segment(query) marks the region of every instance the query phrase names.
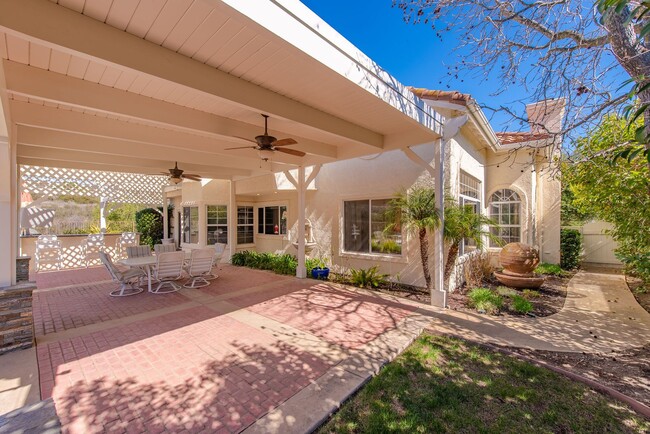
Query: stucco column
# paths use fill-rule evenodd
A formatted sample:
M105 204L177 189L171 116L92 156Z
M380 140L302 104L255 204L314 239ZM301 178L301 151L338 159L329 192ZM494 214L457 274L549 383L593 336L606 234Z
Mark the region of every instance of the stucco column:
M305 171L304 166L300 166L298 170L298 184L297 188L298 198L298 210L297 233L298 251L297 256L298 260L298 264L296 272L296 277L301 278L306 278L305 257L305 237L306 209L305 211L306 203L306 194Z
M100 232L102 233L106 233L107 229L106 220L106 212L107 198L103 197L100 197Z
M17 217L18 213L17 186L17 167L15 149L10 143L7 137L3 135L0 140L0 246L4 246L0 250L0 287L10 286L16 284L16 261L18 241L18 221ZM4 117L0 117L0 123L4 123Z
M237 236L237 216L236 193L235 182L231 180L230 183L230 190L228 210L228 248L224 253L223 262L230 262L232 255L236 252Z
M163 185L162 190L162 202L163 224L163 239L169 238L169 227L168 204L168 199L166 193L165 187Z
M446 141L441 139L437 143L435 147L434 160L435 171L434 182L436 205L440 218L440 227L435 231L434 238L434 281L431 290L431 303L436 306L445 307L446 303L447 294L444 288L444 238L443 234L444 220L444 205L445 153Z

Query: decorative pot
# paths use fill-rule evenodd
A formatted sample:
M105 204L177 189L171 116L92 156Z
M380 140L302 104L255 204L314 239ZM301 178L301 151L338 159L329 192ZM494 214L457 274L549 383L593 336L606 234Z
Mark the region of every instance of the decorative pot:
M325 280L328 278L330 269L326 267L324 268L318 267L316 267L311 270L312 278L321 280Z
M502 273L517 276L533 276L533 271L538 265L540 260L538 251L531 246L521 243L509 243L502 249L499 256L500 262L504 269Z

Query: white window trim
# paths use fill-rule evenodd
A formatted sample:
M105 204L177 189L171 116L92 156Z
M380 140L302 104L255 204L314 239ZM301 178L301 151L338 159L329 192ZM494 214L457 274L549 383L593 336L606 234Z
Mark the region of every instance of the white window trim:
M402 237L401 254L390 254L371 252L351 252L345 250L345 202L366 200L370 201L375 200L389 200L395 197L393 192L392 193L382 194L358 196L345 196L340 198L339 205L339 257L364 260L370 260L386 262L393 262L408 263L408 249L407 247L409 243L408 232L402 228L401 235Z
M257 222L256 220L255 205L254 203L236 203L236 207L234 215L235 215L237 219L234 223L234 228L235 230L234 237L236 244L236 249L244 248L255 247L256 243L256 233L255 229ZM238 224L238 207L253 207L253 221L252 225L253 233L253 243L247 243L241 244L237 242L237 230L239 226L252 226L249 224Z
M182 220L181 229L181 245L185 247L199 247L201 240L201 208L200 204L196 203L189 204L185 204L181 206L182 210L181 215ZM198 218L197 222L198 228L198 234L197 232L198 239L196 243L188 242L184 241L185 233L184 227L185 219L185 208L197 208ZM191 225L190 227L190 233L191 231Z
M229 212L229 208L228 204L222 203L213 203L207 202L204 206L206 218L205 220L206 240L206 246L209 232L208 228L211 226L226 226L227 230L230 231ZM212 225L208 224L208 206L224 206L226 209L226 225L222 224Z
M492 205L502 205L519 204L519 224L517 225L508 224L508 225L501 224L497 221L499 228L519 228L519 241L510 241L513 242L522 242L523 237L524 233L523 216L523 206L522 208L523 201L520 193L512 188L504 187L505 188L500 188L491 193L490 198L499 190L510 190L515 193L516 193L520 200L514 201L494 201L496 202L489 201L487 204L488 214L489 218L493 219L492 212ZM490 249L499 249L502 247L489 245ZM495 226L490 226L491 228ZM491 241L488 243L491 244Z
M271 203L261 203L255 204L254 211L254 216L255 224L254 231L255 237L271 239L277 239L279 238L288 239L290 230L288 219L289 207L288 203L284 202L273 202ZM260 223L258 218L260 208L275 207L283 207L283 205L286 209L287 217L286 234L274 234L258 233L258 227Z

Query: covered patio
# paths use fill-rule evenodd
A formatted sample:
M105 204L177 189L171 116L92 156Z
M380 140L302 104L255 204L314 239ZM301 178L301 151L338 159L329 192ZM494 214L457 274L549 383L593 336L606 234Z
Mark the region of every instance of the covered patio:
M58 416L65 432L236 432L274 426L277 432L299 432L305 423L314 423L313 415L291 412L297 399L306 413L315 412L332 396L320 393L316 404L301 397L315 387L323 393L330 387L357 387L396 351L418 332L421 307L403 300L315 281L277 275L267 272L223 265L218 271L220 277L208 287L165 295L141 294L123 299L110 298L105 295L115 286L102 268L41 273L36 277L39 288L34 294L34 314L41 399L53 398ZM270 416L284 412L279 422Z

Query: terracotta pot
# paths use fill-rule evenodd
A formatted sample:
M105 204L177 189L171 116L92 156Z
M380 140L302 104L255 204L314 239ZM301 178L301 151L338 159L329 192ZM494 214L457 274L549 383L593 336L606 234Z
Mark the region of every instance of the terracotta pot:
M531 246L521 243L510 243L503 247L499 257L501 265L504 267L503 273L516 276L532 276L533 271L539 263L539 254L537 250Z

